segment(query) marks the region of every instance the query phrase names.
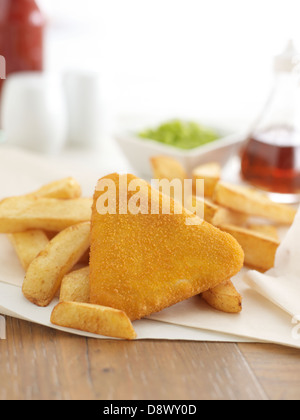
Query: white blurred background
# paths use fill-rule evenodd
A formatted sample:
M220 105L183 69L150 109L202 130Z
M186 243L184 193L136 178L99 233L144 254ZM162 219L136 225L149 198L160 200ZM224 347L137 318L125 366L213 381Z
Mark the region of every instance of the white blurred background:
M300 0L84 0L38 0L48 19L47 40L47 68L56 72L62 72L73 68L81 70L92 69L100 73L106 110L114 117L114 122L147 116L162 117L184 117L201 119L235 129L242 128L253 121L269 93L272 81L272 60L274 55L280 53L289 39L294 39L296 45L300 45Z

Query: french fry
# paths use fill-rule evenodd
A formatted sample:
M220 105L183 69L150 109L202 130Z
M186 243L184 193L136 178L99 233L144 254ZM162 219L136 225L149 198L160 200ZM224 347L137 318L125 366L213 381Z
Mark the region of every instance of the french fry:
M245 254L245 265L263 272L271 269L274 265L276 253L279 246L280 242L269 237L263 235L257 232L246 229L241 228L231 225L220 226L220 229L230 234L238 241L242 248Z
M49 238L45 231L33 229L35 230L29 230L24 232L9 234L8 237L14 247L18 257L24 269L26 270L35 257L45 248L49 241L56 233ZM71 177L68 177L45 185L38 190L25 196L29 198L37 197L67 199L79 198L81 195L81 188L77 181Z
M90 249L90 247L82 257L79 262L80 264L87 265L89 264ZM45 233L50 241L51 240L59 233L57 232L46 231ZM12 235L14 235L13 233Z
M125 312L108 307L107 307L85 303L73 302L60 302L53 310L51 316L51 323L63 327L76 329L109 337L132 340L137 337L132 324Z
M68 228L61 232L54 238L49 243L45 249L34 259L28 268L23 284L22 290L24 295L28 300L37 305L43 307L48 305L52 300L59 288L62 280L65 275L70 272L87 250L90 245L90 222L85 222Z
M277 230L276 226L272 225L258 224L250 224L246 227L249 229L255 232L260 233L273 239L278 240L279 240L278 230Z
M228 281L222 283L216 287L207 291L207 292L202 293L202 297L209 305L218 310L227 313L240 313L242 310L242 296L238 293L233 284L229 279Z
M55 181L41 187L41 188L34 192L26 195L26 197L40 197L49 198L66 199L70 199L79 198L82 192L80 184L72 177L68 177L57 181Z
M248 219L247 215L240 213L234 211L226 208L221 207L212 202L208 199L202 199L194 196L192 200L192 205L197 209L196 211L197 215L202 213L205 221L217 227L223 224L231 224L235 225L240 226L244 225ZM190 208L189 211L195 211L195 209Z
M187 179L187 174L185 170L182 166L177 160L170 157L164 156L157 156L150 159L153 172L153 178L159 182L163 182L166 180L173 184L173 188L169 189L168 185L166 191L162 186L157 185L158 189L163 193L169 196L175 200L183 204L184 200L184 180Z
M188 178L185 170L180 163L176 160L170 157L164 156L157 156L152 158L151 157L151 162L153 173L153 178L159 180L163 179L167 179L171 181L175 179L179 179L183 181Z
M24 269L26 270L32 261L46 246L51 238L48 237L44 231L35 229L22 232L10 234L7 236L14 247L18 257ZM81 188L77 181L71 177L68 177L45 185L38 190L30 194L27 194L26 197L39 197L63 199L69 199L81 197Z
M196 192L196 181L199 179L204 181L204 189L203 193L205 197L212 197L213 195L216 184L218 183L221 177L221 168L220 164L212 162L207 164L201 165L195 168L192 173L193 180L194 192Z
M0 204L0 233L16 233L34 229L38 229L48 231L61 231L70 226L83 222L90 221L91 217L92 198L81 198L64 200L60 199L48 198L24 197L13 197L3 200Z
M89 276L90 270L89 266L88 266L81 269L71 272L64 277L61 284L60 291L60 301L69 301L74 302L89 303Z
M27 270L32 261L36 258L39 253L45 249L49 242L47 235L41 230L29 230L21 233L9 234L8 237L13 246L20 261L25 271Z
M291 206L275 203L269 199L267 195L254 189L242 186L236 186L223 182L219 182L216 186L213 198L216 203L232 210L247 214L247 215L261 217L279 224L287 225L291 225L293 222L297 211Z

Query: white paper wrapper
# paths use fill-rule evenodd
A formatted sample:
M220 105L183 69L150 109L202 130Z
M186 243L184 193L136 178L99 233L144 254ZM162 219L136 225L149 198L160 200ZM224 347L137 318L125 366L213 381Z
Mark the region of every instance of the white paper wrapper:
M277 252L274 268L263 274L256 271L248 271L245 276L245 280L247 284L259 293L285 311L295 320L300 319L300 231L300 208L293 225L282 242Z
M243 281L243 276L247 270L243 270L234 280L235 285L243 297L243 310L241 314L233 315L216 311L206 304L199 296L181 303L152 316L148 319L134 322L134 327L138 335L138 339L152 339L237 342L241 341L272 342L300 348L300 339L293 334L295 327L289 314L278 307L262 296ZM105 166L105 172L102 166L87 169L85 166L59 160L48 159L15 150L0 148L0 199L7 196L22 194L33 191L48 182L67 176L72 176L80 182L83 188L83 196L92 195L98 178L116 170L114 167ZM50 315L56 300L48 308L40 308L27 301L22 294L21 289L24 273L11 245L5 235L0 235L0 313L10 315L49 327L89 337L104 338L79 331L62 328L50 324Z

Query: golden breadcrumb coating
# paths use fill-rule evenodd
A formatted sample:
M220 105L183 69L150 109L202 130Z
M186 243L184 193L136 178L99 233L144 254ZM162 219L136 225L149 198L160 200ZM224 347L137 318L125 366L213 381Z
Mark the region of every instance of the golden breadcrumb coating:
M238 273L243 266L244 254L238 242L230 235L197 218L188 211L181 208L181 214L173 214L180 204L171 200L171 214L144 214L119 214L119 180L125 176L128 183L137 178L132 175L123 175L113 174L103 178L115 181L117 195L116 214L99 214L96 203L103 193L96 189L94 197L92 217L90 266L90 302L123 310L133 321L149 315L214 287ZM140 180L147 190L148 209L155 203L162 209L163 196L144 181ZM186 220L191 217L197 219L198 225L187 225ZM128 202L136 192L128 192Z

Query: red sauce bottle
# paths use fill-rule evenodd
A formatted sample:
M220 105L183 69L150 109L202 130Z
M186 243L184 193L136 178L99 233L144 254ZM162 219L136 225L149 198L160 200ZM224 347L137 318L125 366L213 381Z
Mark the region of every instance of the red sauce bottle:
M35 0L0 0L0 55L4 56L6 63L6 75L17 72L24 71L42 71L44 63L44 56L43 52L45 20ZM0 80L0 92L5 81Z
M283 202L296 201L295 197L300 195L300 73L296 66L298 55L292 43L290 43L284 53L275 59L276 80L274 88L262 114L246 142L242 151L241 172L243 179L253 185L269 192L277 195L276 199Z

